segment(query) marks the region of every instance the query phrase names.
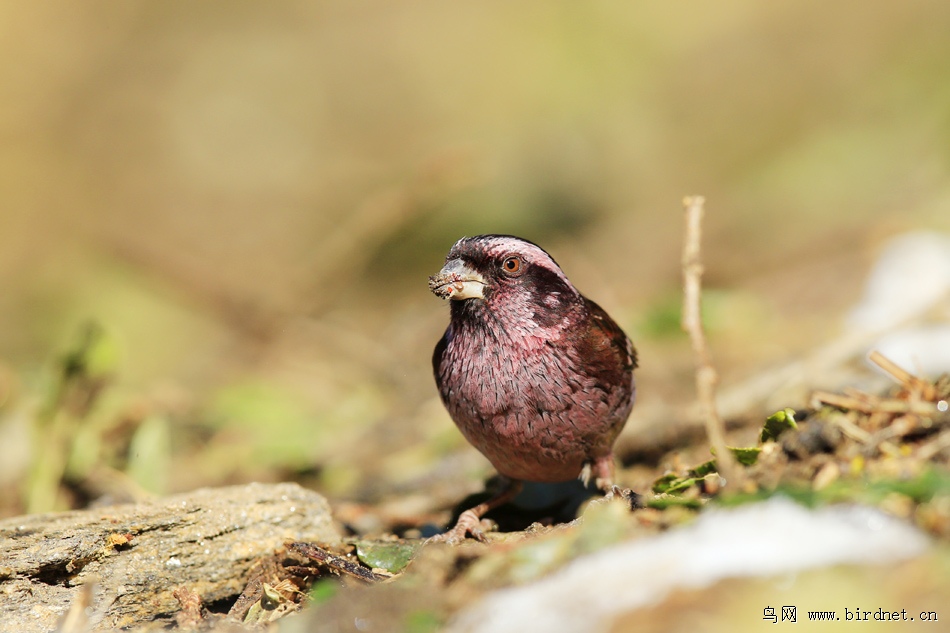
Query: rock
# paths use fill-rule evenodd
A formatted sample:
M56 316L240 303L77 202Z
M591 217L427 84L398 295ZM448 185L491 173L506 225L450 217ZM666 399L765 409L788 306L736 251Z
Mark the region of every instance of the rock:
M205 489L140 503L69 512L22 516L0 521L0 632L52 631L75 600L89 599L86 615L93 631L151 625L155 628L165 627L180 607L172 592L183 586L199 595L205 604L235 599L242 591L249 568L259 558L271 555L288 541L337 542L341 536L332 521L329 505L321 495L291 483L269 485L261 484Z

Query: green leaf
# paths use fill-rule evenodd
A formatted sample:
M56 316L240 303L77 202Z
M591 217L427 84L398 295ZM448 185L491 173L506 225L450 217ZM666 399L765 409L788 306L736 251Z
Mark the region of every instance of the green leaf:
M750 466L755 464L761 451L759 447L728 447L738 462L744 466ZM689 477L697 480L701 479L710 474L718 472L718 468L716 460L712 459L697 466L687 471ZM656 491L656 483L653 490L656 492L669 492L669 490ZM673 477L675 480L675 475L667 475L665 478ZM673 482L665 481L666 486ZM657 481L658 485L664 478ZM674 485L679 488L684 486Z
M654 509L663 510L674 507L682 507L690 509L700 509L702 505L701 501L697 499L691 499L673 495L662 495L649 500L647 506Z
M359 541L357 545L357 557L365 564L374 569L383 569L393 574L401 572L409 563L420 545L394 541Z
M750 466L755 464L762 449L758 447L729 447L738 462L744 466Z
M794 418L795 414L794 410L790 408L786 408L775 413L767 418L763 426L760 437L761 442L772 440L776 440L784 431L798 428Z
M702 478L711 473L718 472L716 462L714 459L703 463L696 467L688 471L688 473L691 477L698 478Z
M702 479L702 477L679 477L672 473L670 473L661 477L655 481L652 489L655 494L675 494L684 491L692 486Z

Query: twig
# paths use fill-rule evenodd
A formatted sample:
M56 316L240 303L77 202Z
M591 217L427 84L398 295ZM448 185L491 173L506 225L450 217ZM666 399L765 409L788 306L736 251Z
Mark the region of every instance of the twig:
M906 387L909 387L920 380L916 377L909 373L879 352L875 350L868 353L868 359L873 362L890 375L899 383Z
M875 350L869 353L868 359L877 365L901 385L909 392L916 395L924 400L931 401L936 399L936 394L933 384L926 381L906 371L902 368L879 352Z
M833 417L832 423L836 425L846 436L854 440L863 444L868 444L871 440L871 434L858 426L844 416Z
M844 435L863 445L866 454L873 454L877 451L892 457L899 457L901 453L900 448L888 440L897 435L891 433L891 429L887 429L883 432L873 434L863 429L853 422L845 415L834 417L831 422L840 429Z
M338 573L344 573L357 578L365 582L372 583L388 580L392 577L376 573L348 559L333 555L321 548L313 544L301 542L295 542L288 545L289 549L323 565Z
M878 413L895 414L910 414L928 416L935 415L938 411L936 405L926 402L902 400L891 398L884 399L864 394L863 398L853 395L837 394L818 390L812 394L812 400L813 406L819 404L826 404L846 410L852 410L868 414Z
M743 478L740 470L731 452L726 445L724 424L717 411L715 396L718 375L711 361L703 331L700 304L703 267L700 258L701 226L704 209L704 199L701 195L684 198L686 217L686 229L682 260L684 287L684 300L681 326L690 338L697 365L696 374L697 394L702 408L708 439L715 452L718 470L728 483L740 484Z

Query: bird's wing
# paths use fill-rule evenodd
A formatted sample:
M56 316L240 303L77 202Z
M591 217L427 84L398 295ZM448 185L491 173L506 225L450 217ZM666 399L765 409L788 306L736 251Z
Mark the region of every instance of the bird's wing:
M637 365L637 356L636 351L628 337L616 323L599 305L585 297L584 300L589 312L590 318L589 326L586 330L585 340L581 342L584 354L588 361L601 372L607 372L616 371L624 373L632 371Z

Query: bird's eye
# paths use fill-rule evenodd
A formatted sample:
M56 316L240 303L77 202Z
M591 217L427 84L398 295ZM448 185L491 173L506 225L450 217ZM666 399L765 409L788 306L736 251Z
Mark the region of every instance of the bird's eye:
M504 271L509 274L512 275L519 273L522 268L522 260L516 256L512 256L505 259L502 265Z

